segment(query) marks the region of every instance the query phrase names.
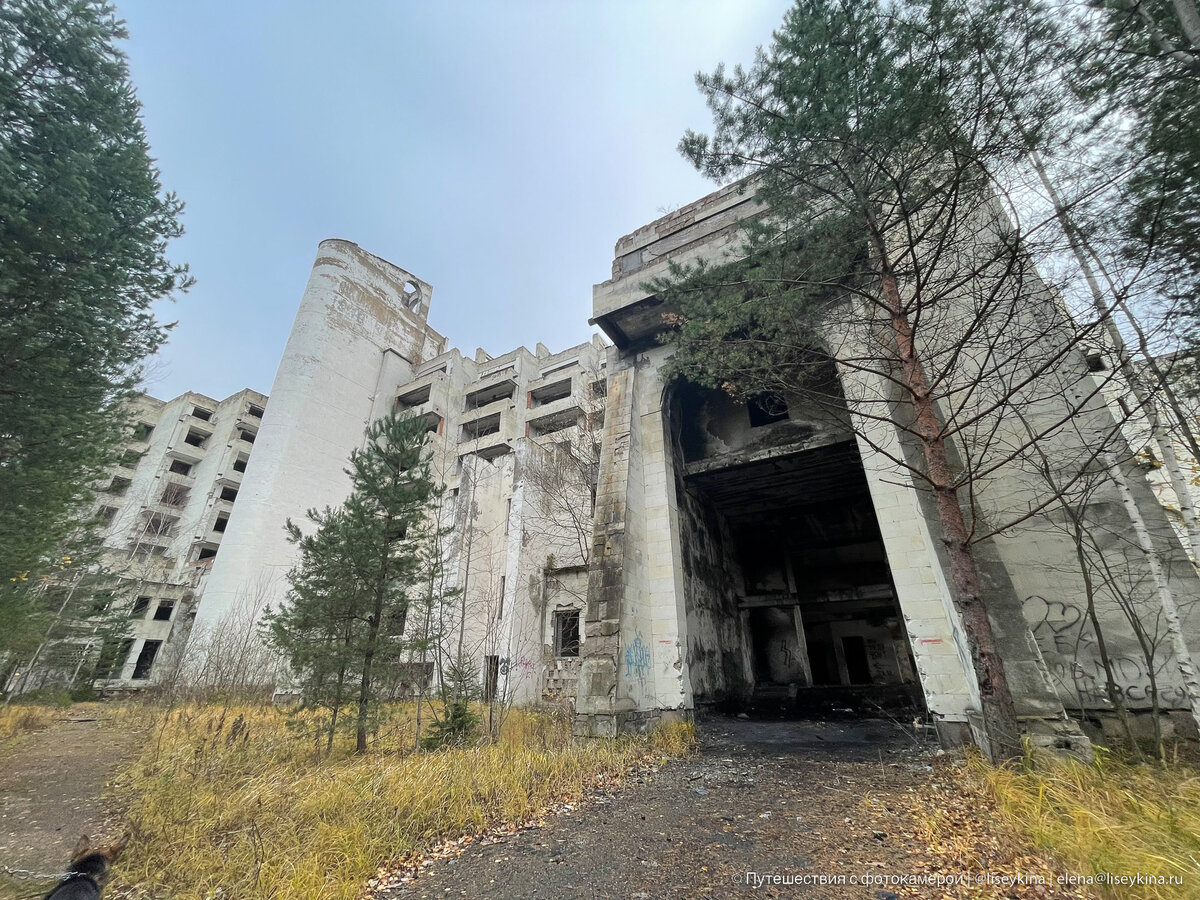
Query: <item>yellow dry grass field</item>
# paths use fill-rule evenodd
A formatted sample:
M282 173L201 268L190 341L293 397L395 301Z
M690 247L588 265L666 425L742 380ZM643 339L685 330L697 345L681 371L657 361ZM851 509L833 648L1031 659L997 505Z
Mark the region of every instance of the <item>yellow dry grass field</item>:
M976 761L972 769L995 800L1002 815L1037 847L1048 850L1072 872L1082 875L1163 878L1169 883L1130 883L1091 887L1098 896L1134 900L1197 900L1200 896L1200 776L1193 770L1163 766L1124 764L1102 756L1092 765L1040 755L1031 759L1023 771L989 768Z
M690 725L671 725L643 738L573 744L568 718L520 711L509 713L497 741L427 752L416 752L412 705L387 709L371 753L354 757L350 737L339 738L330 754L317 758L319 720L262 706L222 707L189 706L158 714L148 735L144 754L118 778L115 792L135 838L119 866L118 893L125 896L171 897L180 900L222 897L304 900L360 897L364 885L383 865L402 863L447 839L531 820L557 804L576 801L593 787L618 781L638 760L687 753L694 736Z
M13 704L8 706L0 706L0 746L8 744L31 732L42 730L66 715L66 710L59 708L36 705Z

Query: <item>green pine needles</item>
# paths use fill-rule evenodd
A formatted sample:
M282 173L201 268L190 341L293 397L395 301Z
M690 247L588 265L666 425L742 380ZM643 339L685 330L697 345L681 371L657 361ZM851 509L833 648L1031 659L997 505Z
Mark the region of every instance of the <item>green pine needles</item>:
M289 661L306 705L330 709L329 746L344 707L355 705L356 750L364 753L374 712L390 683L385 675L413 654L429 650L424 643L434 639L428 628L414 627L410 613L424 609L430 600L423 593L431 544L441 539L434 511L444 489L433 479L426 444L427 425L422 419L390 415L374 422L367 430L364 449L353 452L350 460L351 494L340 507L309 511L307 517L316 530L306 534L290 519L285 527L300 552L300 563L289 573L290 589L286 607L268 613L264 627L266 641Z

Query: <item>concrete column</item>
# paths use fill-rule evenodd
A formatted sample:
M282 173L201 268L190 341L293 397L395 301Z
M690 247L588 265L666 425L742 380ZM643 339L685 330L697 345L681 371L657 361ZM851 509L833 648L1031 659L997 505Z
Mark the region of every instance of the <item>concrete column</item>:
M411 379L413 365L438 351L440 337L425 324L432 286L345 240L322 241L280 364L236 504L198 606L195 635L216 626L232 611L238 611L240 629L253 623L240 621L253 605L259 612L266 602L277 608L286 594L286 574L296 561L295 548L285 539L284 524L289 517L299 521L308 509L340 504L348 494L349 482L345 472L351 450L362 446L364 430L374 415L391 407L385 396L398 380Z

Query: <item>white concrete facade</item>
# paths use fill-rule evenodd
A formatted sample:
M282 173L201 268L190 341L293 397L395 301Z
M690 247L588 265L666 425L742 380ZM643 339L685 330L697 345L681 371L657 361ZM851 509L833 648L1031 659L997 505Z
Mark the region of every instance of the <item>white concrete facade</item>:
M220 498L186 511L209 530L172 549L199 577L186 590L199 601L197 629L251 628L264 606L285 603L288 571L297 560L283 523L345 500L349 485L344 469L370 421L396 408L427 420L434 473L446 489L438 518L454 525L444 549L447 588L462 591L448 618L487 694L518 702L574 702L580 735L612 735L710 704L745 704L761 694L871 690L915 699L944 733L963 732L980 702L936 518L927 497L895 461L913 452L895 422L865 418L855 396L886 396L886 389L844 371L845 419L828 422L802 406L773 412L665 381L662 304L644 286L675 262L720 258L738 248L737 222L763 212L745 185L730 185L617 241L612 279L594 287L594 322L608 335L553 354L546 347L464 355L427 324L433 286L344 240L322 242L262 418L217 554L210 526ZM992 617L1021 715L1031 723L1063 723L1073 708L1081 719L1106 712L1081 612L1081 586L1059 523L1030 521L978 546ZM1114 606L1101 612L1115 654L1127 667L1123 687L1132 709L1144 709L1148 683L1154 682L1166 709L1176 708L1182 695L1167 651L1153 673L1131 661L1134 637ZM1015 468L978 485L976 514L998 521L1037 492L1037 481ZM1200 631L1200 585L1163 519L1158 533L1193 636ZM162 460L188 457L187 429L203 429L181 405L168 415L179 429L158 452ZM1076 446L1113 424L1102 403L1081 399ZM1029 416L1051 422L1058 414L1059 372L1046 377ZM207 485L222 486L239 451L196 459ZM1089 508L1115 535L1123 525L1110 491L1100 490ZM217 405L214 424L235 451L238 418ZM123 677L129 682L140 651L131 646ZM1062 441L1052 449L1065 460L1077 449ZM146 479L138 468L130 494Z
M42 657L42 666L9 685L21 691L60 683L69 685L94 674L96 686L106 691L140 689L171 679L176 670L210 567L223 542L267 402L266 395L247 389L221 400L191 391L167 401L141 394L130 411L131 428L118 463L100 487L93 511L99 522L100 554L77 576L102 588L91 596L75 596L74 602L93 609Z

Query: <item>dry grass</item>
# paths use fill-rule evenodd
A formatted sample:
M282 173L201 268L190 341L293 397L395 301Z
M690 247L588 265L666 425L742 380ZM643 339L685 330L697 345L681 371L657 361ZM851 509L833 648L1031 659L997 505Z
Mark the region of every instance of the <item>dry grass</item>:
M1153 876L1176 880L1176 884L1125 885L1093 888L1098 896L1136 900L1195 900L1200 897L1200 777L1191 770L1125 764L1102 758L1094 765L1038 756L1024 772L990 768L976 761L972 769L995 797L1000 810L1017 830L1027 835L1038 846L1049 850L1077 875Z
M0 746L4 746L26 734L44 729L56 721L64 717L66 713L65 709L36 705L14 704L6 707L0 705Z
M512 711L496 744L414 754L411 708L393 708L380 729L379 749L364 758L349 754L349 741L337 744L331 756L315 761L316 720L289 725L286 715L269 707L212 708L190 707L161 714L142 758L121 777L117 788L135 838L120 865L120 881L150 895L183 900L219 897L288 899L358 898L365 881L381 867L426 850L445 839L531 819L555 804L577 800L593 785L619 778L640 758L686 752L693 738L691 726L671 726L647 738L573 745L565 718Z

